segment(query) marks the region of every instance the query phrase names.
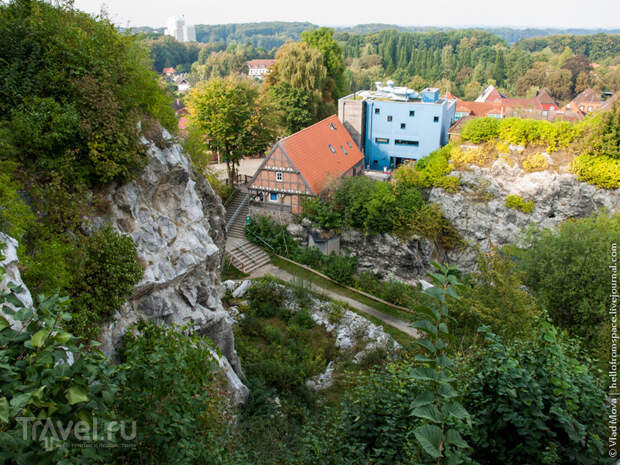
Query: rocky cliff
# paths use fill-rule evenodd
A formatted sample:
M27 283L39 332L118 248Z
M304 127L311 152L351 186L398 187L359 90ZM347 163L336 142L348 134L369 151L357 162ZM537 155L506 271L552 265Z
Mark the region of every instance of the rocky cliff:
M220 362L238 401L244 400L249 392L240 380L241 370L234 344L231 320L221 301L224 290L219 281L225 243L224 220L225 212L220 200L204 177L193 177L188 159L182 152L180 146L173 143L169 134L164 131L165 148L149 143L149 163L135 180L127 184L110 186L105 195L108 206L106 213L94 219L92 224L99 226L108 223L122 233L132 237L137 246L139 262L145 267L144 278L136 285L134 294L115 315L113 321L104 326L102 335L103 349L106 354L113 357L121 338L131 324L141 319L151 320L165 324L189 325L193 330L212 339L223 355Z
M466 243L463 249L448 251L439 249L431 242L419 236L406 241L389 234L365 236L358 230L344 230L339 244L359 259L359 269L371 270L412 283L425 276L433 260L453 263L465 270L472 270L475 265L477 250L484 251L516 242L529 226L552 228L568 219L586 217L603 208L611 212L620 211L620 190L610 191L581 182L572 173L546 171L527 173L517 166L512 166L503 159L499 159L488 169L470 165L467 170L453 171L450 175L460 177L461 187L457 193L451 193L439 188L431 189L428 201L439 206L443 214L456 229ZM507 195L518 195L535 203L534 210L528 214L505 206ZM289 232L306 243L310 226L289 225Z
M585 217L603 208L611 212L620 211L620 190L606 190L578 181L575 175L570 173L545 171L530 173L525 172L517 166L513 166L500 159L487 169L471 165L467 171L457 171L450 174L460 178L461 188L457 193L452 194L438 188L431 189L429 201L440 206L444 216L451 222L470 247L467 253L448 253L448 257L464 269L472 269L475 258L474 248L484 251L516 242L524 230L531 226L553 228L567 219ZM508 195L518 195L527 200L535 202L534 210L529 214L505 206L505 200Z

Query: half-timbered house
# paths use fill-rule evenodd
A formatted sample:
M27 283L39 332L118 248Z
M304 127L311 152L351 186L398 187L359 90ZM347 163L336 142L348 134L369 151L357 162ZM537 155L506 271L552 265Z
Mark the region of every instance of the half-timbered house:
M306 197L317 196L329 185L330 181L343 177L361 174L364 168L364 156L335 114L315 124L277 142L257 171L248 186L251 200L250 209L251 214L262 214L271 216L282 221L289 221L293 214L299 213L302 199Z

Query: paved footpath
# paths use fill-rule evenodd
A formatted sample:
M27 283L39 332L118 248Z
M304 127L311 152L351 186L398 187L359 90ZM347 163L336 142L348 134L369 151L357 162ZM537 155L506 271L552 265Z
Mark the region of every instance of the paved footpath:
M325 295L331 299L343 302L356 310L374 317L389 325L414 338L420 338L419 334L415 329L411 327L409 322L396 317L390 314L385 313L340 293L320 286L312 282L306 282L312 291L319 294ZM297 284L300 279L292 274L271 264L267 264L251 273L250 278L258 278L269 274L283 281L293 284Z

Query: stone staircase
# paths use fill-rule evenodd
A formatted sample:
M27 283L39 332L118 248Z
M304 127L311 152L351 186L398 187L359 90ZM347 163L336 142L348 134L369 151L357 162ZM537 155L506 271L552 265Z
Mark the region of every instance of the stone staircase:
M250 242L245 235L245 224L249 211L249 199L247 194L237 190L231 200L226 206L226 226L227 232L226 253L232 265L244 272L248 274L266 264L270 261L269 255L260 247Z

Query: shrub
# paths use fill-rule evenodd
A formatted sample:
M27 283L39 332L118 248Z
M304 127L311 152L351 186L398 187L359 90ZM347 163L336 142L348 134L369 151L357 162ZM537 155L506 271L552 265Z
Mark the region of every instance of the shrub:
M584 465L609 463L603 445L606 440L605 408L606 398L600 380L586 361L582 362L570 343L562 340L551 325L545 323L533 336L525 341L505 342L499 337L487 333L489 346L470 359L461 377L464 381L464 405L473 416L475 426L467 438L473 449L472 458L482 465L499 463L522 464L565 464Z
M438 180L436 187L442 188L448 192L453 193L457 192L460 187L460 179L455 176L444 176Z
M578 126L565 121L559 121L551 122L543 120L538 120L515 118L507 118L501 121L499 138L504 141L513 144L528 145L526 144L542 145L546 145L546 150L550 152L558 150L567 147L580 136L580 130Z
M454 318L454 323L451 327L453 333L460 341L460 348L465 349L478 339L477 329L482 326L487 326L495 333L509 340L526 337L531 334L535 324L539 321L543 315L533 296L523 289L519 273L510 259L503 257L498 252L492 252L488 254L479 254L477 261L477 270L469 275L459 293L460 298L451 303L451 313Z
M109 463L114 460L108 449L89 442L93 438L92 419L96 417L98 425L97 434L106 439L105 432L114 416L112 400L117 389L114 379L115 369L108 364L102 353L92 347L90 351L85 351L79 344L80 340L62 329L62 321L70 320L71 315L66 312L67 299L56 296L49 298L39 297L36 308L26 308L16 296L19 291L13 284L9 284L7 293L0 289L0 359L3 365L0 381L0 462L5 463L67 463L76 464ZM83 443L75 443L81 437L71 434L66 441L58 441L58 436L54 437L53 432L60 425L73 431L72 425L81 420L89 421L90 428L83 432L86 439ZM7 315L24 326L22 330L16 331L2 315ZM31 430L35 418L41 421L36 437L32 437ZM4 281L4 270L0 268L0 282ZM113 434L110 446L118 439ZM47 442L50 447L44 447L44 438ZM52 429L47 421L52 422Z
M232 423L232 411L229 405L225 383L217 374L217 363L210 348L211 343L197 335L187 335L178 328L157 325L150 322L140 322L127 333L120 356L123 370L122 383L116 402L120 413L136 421L138 447L121 449L116 453L116 460L128 463L138 463L145 460L151 463L173 463L184 464L207 463L231 463L233 454L229 452L229 428Z
M151 71L147 52L139 44L135 36L120 34L112 23L104 19L96 19L75 9L68 3L55 7L45 2L16 1L0 6L0 52L5 64L0 72L0 80L5 83L0 91L0 130L6 145L0 156L19 161L28 173L35 173L44 181L51 172L57 172L73 183L90 185L130 179L145 162L145 148L141 142L138 124L142 119L155 118L172 130L176 128L174 113L156 75Z
M417 187L428 188L437 186L441 179L453 170L449 163L450 154L453 146L449 144L416 161L413 176L407 176L410 182ZM395 178L398 182L398 168L394 174Z
M541 307L545 308L557 326L568 331L571 336L581 339L591 354L596 355L605 360L607 355L604 328L607 321L606 310L611 304L611 298L609 294L609 275L603 271L609 266L610 246L620 235L620 214L610 215L601 213L588 218L566 221L553 230L540 230L533 233L531 247L512 251L520 259L516 262L519 270L523 272L524 283L532 290Z
M475 118L465 123L461 133L462 138L477 144L494 139L499 135L501 122L499 119L491 117L483 117L481 118Z
M4 232L10 236L20 240L31 226L35 219L33 214L18 193L21 187L18 183L11 178L7 172L0 172L0 231ZM10 167L0 163L0 170L10 170Z
M339 229L342 225L342 215L329 204L317 197L304 199L302 202L302 215L307 218L308 218L316 225L326 230Z
M617 161L620 160L620 106L616 102L609 111L599 113L584 121L585 125L589 131L583 145L583 154L591 156L602 156L611 158Z
M506 208L514 209L519 210L524 213L530 213L534 211L535 206L535 202L531 200L526 201L519 195L510 195L506 197L505 204Z
M83 254L83 262L71 288L71 311L74 319L68 325L78 334L93 338L98 336L101 323L109 319L115 311L119 309L127 297L133 293L134 286L142 277L144 269L138 264L136 247L131 237L121 235L109 226L94 232L92 236L85 239L80 247Z
M572 169L577 175L579 180L591 184L595 185L600 188L609 189L615 189L620 188L620 159L604 156L592 156L583 154L573 160L572 165Z
M522 163L523 169L529 172L539 171L543 171L549 168L549 164L547 158L544 154L540 153L536 153L528 156Z
M493 152L485 147L481 147L473 149L466 148L454 147L451 152L450 161L456 168L464 168L468 165L485 166L497 158Z

